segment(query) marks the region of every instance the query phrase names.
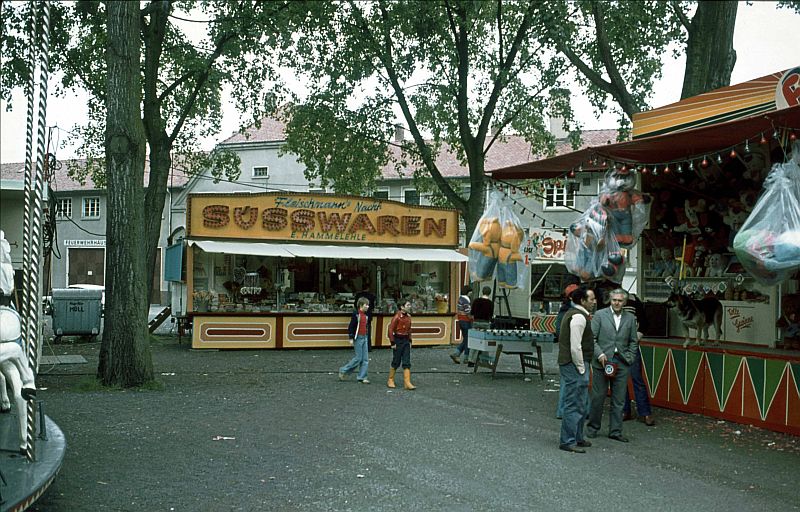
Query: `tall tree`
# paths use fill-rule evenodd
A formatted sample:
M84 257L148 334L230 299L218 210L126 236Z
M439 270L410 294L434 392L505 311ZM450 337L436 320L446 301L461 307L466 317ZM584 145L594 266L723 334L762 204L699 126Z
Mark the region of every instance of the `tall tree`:
M141 284L145 277L145 253L140 242L141 227L144 221L143 182L146 142L140 113L141 93L140 75L139 12L137 2L111 2L107 8L106 70L106 132L105 136L106 172L110 207L106 234L108 258L113 264L108 266L106 286L108 291L105 325L99 361L98 376L103 383L136 386L153 379L153 370L147 335L146 298L141 291Z
M548 36L554 45L569 61L578 77L586 80L588 96L593 106L601 113L609 108L609 96L613 101L610 107L620 113L620 121L623 126L629 126L632 116L646 108L653 82L661 77L663 55L671 52L676 56L684 47L687 58L681 98L691 96L730 84L730 79L736 57L732 44L738 2L732 0L691 2L650 0L635 2L612 2L601 0L584 0L577 2L555 2L550 5L565 19L563 23L550 28Z
M156 270L155 263L168 178L176 156L188 170L209 169L215 178L236 178L239 172L239 160L233 153L213 152L208 154L197 151L196 139L218 132L221 118L221 90L226 84L239 91L237 104L242 111L264 112L274 108L274 95L267 92L278 85L272 62L275 33L284 30L291 32L291 17L304 17L304 5L284 1L264 2L239 1L153 0L147 3L125 2L136 7L137 50L141 58L137 83L141 100L138 123L143 126L149 152L149 173L146 179L140 175L142 215L134 222L136 247L125 246L129 250L143 251L147 278L129 274L136 285L129 293L120 291L119 281L109 287L109 309L124 301L148 303ZM109 185L109 217L124 216L130 204L111 187L110 164L100 156L105 148L100 145L107 127L109 101L106 87L109 69L104 57L109 35L108 18L110 7L118 2L82 0L75 3L57 3L53 15L54 25L53 64L63 75L62 92L78 86L90 92L88 124L75 130L91 165L71 170L77 180L90 171L99 186ZM2 54L11 58L3 62L1 95L7 99L10 88L25 81L22 48L24 44L21 27L27 3L2 2L4 22L2 32ZM109 317L103 342L104 359L99 370L105 382L126 385L133 383L126 374L146 375L149 362L132 356L143 339L137 329L128 333L126 350L115 350L111 342L117 335ZM124 256L112 251L109 255L109 269L119 268L114 258ZM135 309L146 323L147 307ZM106 235L114 236L109 224Z
M734 0L727 1L699 2L694 16L689 20L677 2L673 2L674 10L688 34L686 45L686 64L681 99L686 98L729 85L736 60L736 53L733 47L733 38L738 7L738 2Z
M549 24L558 22L546 4L537 2L413 1L409 0L364 2L352 1L313 3L311 13L294 35L292 43L283 54L283 63L301 75L310 90L308 98L287 110L287 152L296 153L305 165L307 177L331 184L339 192L359 192L371 189L388 159L387 153L398 115L412 138L397 142L403 155L394 159L394 164L407 163L415 169L416 178L427 177L448 203L459 210L470 234L482 213L486 183L485 160L488 149L511 128L526 137L535 152L552 150L554 141L544 125L548 112L571 120L571 113L563 101L550 106L549 91L562 85L560 78L566 66L561 58L551 58L537 37ZM443 150L454 151L469 170L469 193L458 189L443 176L436 157Z

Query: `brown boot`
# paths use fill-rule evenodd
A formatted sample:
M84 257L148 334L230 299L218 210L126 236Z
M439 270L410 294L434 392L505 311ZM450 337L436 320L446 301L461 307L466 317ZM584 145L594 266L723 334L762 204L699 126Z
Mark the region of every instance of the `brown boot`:
M411 382L410 378L411 372L410 374L410 369L406 368L403 371L404 382L404 386L406 390L415 390L416 388Z
M390 368L387 384L388 389L389 388L396 388L395 382L394 381L396 372L396 368Z

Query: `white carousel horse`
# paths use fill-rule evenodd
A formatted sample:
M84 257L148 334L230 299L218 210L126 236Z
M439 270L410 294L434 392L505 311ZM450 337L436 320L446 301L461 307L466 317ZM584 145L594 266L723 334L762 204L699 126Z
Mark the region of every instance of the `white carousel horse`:
M16 407L20 438L20 451L25 452L27 445L27 410L26 401L35 397L36 391L33 372L30 368L26 356L19 343L21 336L21 322L18 313L10 307L0 306L0 412L10 412L12 397ZM7 393L7 386L11 387L11 398Z

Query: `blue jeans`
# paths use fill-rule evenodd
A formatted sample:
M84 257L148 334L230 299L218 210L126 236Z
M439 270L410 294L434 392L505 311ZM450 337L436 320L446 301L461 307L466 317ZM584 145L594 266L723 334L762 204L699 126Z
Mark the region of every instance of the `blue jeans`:
M565 398L559 442L561 446L571 446L584 441L584 420L586 416L586 404L587 400L590 365L586 361L584 375L579 373L576 366L571 362L560 365L561 386L565 391Z
M340 373L349 374L353 372L355 368L360 366L360 370L358 376L358 380L363 380L367 378L367 374L369 361L368 356L368 337L365 335L357 335L354 341L353 345L355 352L355 356L344 366L339 369Z
M557 419L562 419L563 415L564 408L565 394L565 387L562 380L560 384L558 401L556 415ZM588 413L590 406L590 395L587 391L586 396L586 403L585 408L588 417ZM588 364L587 365L587 372L591 371L590 370Z
M462 342L458 346L455 351L456 355L464 354L468 355L469 351L468 346L468 333L472 325L472 322L459 320L457 323L462 334Z
M636 403L637 413L640 416L648 416L652 415L652 411L647 388L642 375L641 360L641 354L637 352L637 356L630 368L630 376L633 383L634 393ZM629 391L623 409L624 413L631 413L631 399Z

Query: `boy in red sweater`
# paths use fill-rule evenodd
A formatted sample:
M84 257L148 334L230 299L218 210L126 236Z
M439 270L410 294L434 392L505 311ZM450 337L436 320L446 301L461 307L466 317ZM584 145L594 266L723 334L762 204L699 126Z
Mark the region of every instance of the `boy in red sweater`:
M411 304L409 300L404 300L401 305L399 310L392 319L388 330L390 341L393 351L393 356L387 384L388 388L395 388L394 377L397 369L402 363L405 389L412 390L417 388L411 383L410 376L411 327L411 317L410 312Z

